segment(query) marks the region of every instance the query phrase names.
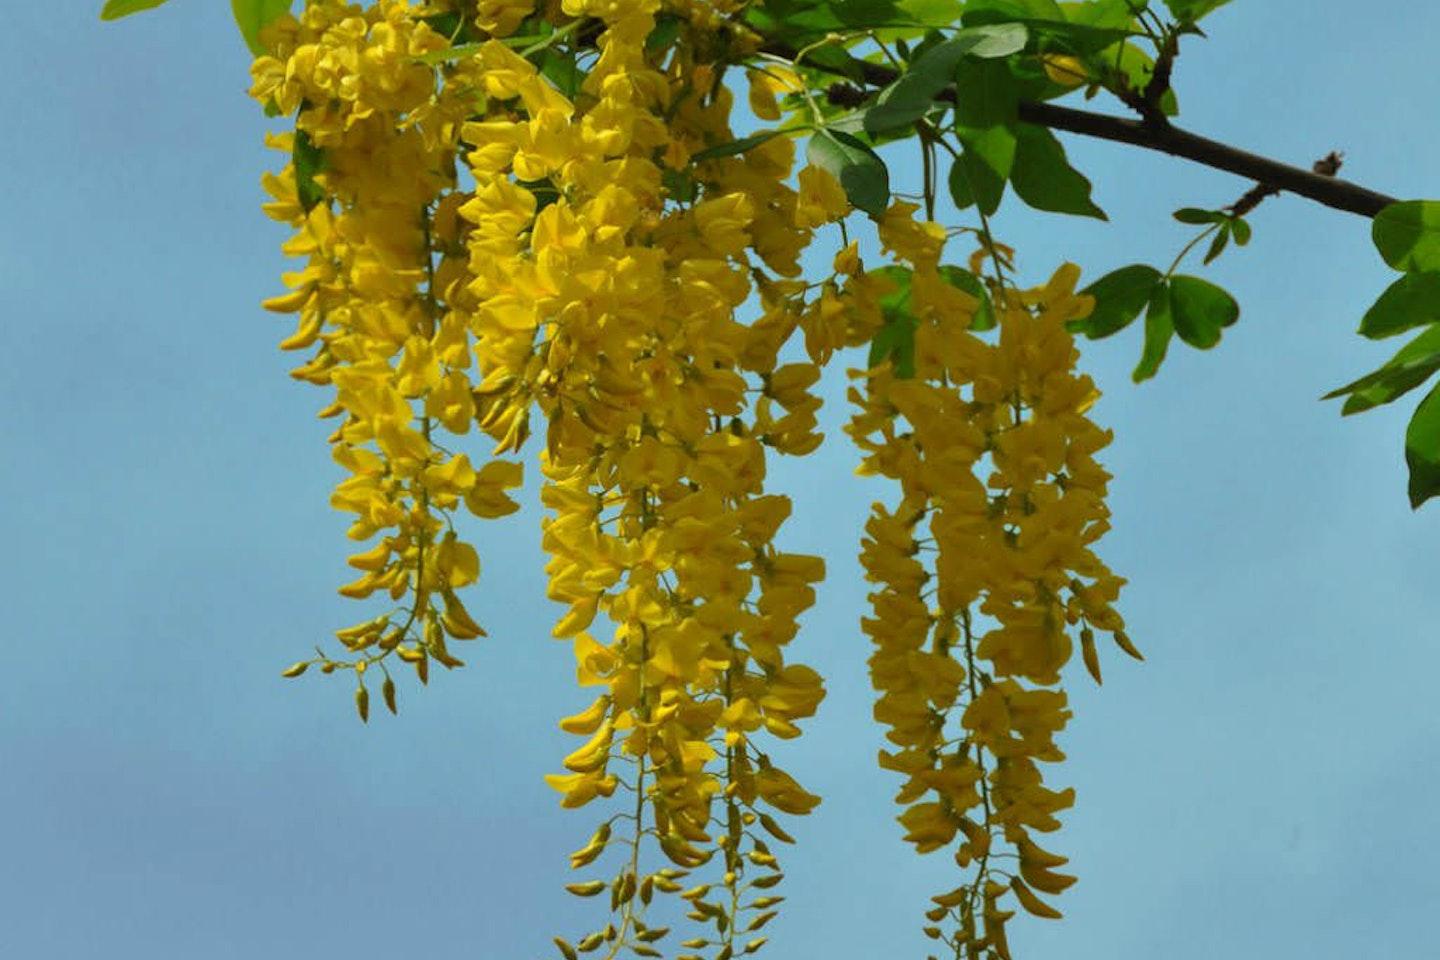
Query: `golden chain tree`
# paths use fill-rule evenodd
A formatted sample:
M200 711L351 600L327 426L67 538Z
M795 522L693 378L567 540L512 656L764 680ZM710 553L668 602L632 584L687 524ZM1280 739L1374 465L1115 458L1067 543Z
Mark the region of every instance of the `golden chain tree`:
M894 498L875 504L858 542L873 611L859 627L871 639L875 714L892 746L878 762L901 776L899 820L918 853L945 850L956 859L956 885L934 896L925 932L955 958L1010 958L1005 925L1017 910L1058 919L1053 899L1075 881L1040 841L1075 798L1052 774L1069 711L1060 676L1075 647L1098 684L1097 633L1139 659L1115 607L1122 582L1093 551L1107 527L1106 472L1095 459L1111 435L1086 416L1099 392L1076 368L1076 335L1109 336L1146 314L1138 380L1154 374L1173 338L1207 349L1239 315L1229 294L1178 267L1206 239L1206 263L1249 238L1248 212L1281 188L1373 218L1377 247L1403 275L1365 318L1372 337L1425 327L1391 364L1343 389L1347 413L1388 402L1440 370L1440 331L1426 305L1440 273L1440 207L1392 200L1336 179L1338 157L1301 172L1178 130L1170 67L1197 20L1225 0L967 0L305 0L232 0L254 58L251 95L294 129L270 138L282 168L264 175L265 212L294 230L283 251L303 263L264 307L297 318L281 348L306 355L292 376L329 389L332 457L347 470L330 503L351 515L357 577L339 592L370 605L358 623L336 631L345 654L299 662L284 673L351 673L360 718L368 719L373 678L393 713L398 670L461 666L451 644L484 635L459 593L479 578L479 551L457 533L456 514L511 514L528 445L541 469L548 595L564 607L552 633L574 644L578 680L595 698L560 727L584 740L548 779L563 807L599 810L593 835L572 856L574 895L609 899L591 932L554 940L560 954L727 959L759 951L782 897L775 845L793 842L777 815L804 816L821 801L783 769L783 747L824 699L823 678L788 652L825 572L823 559L785 551L781 531L792 502L765 489L767 458L815 451L821 369L848 348L852 435L861 473L893 479ZM1166 150L1260 182L1230 208L1176 212L1201 230L1167 270L1127 266L1078 291L1078 268L1064 263L1039 287L1017 283L1012 250L993 237L989 220L1007 189L1041 211L1104 217L1048 127ZM1406 438L1415 505L1440 491L1440 392L1429 394ZM918 148L923 192L893 196L880 145ZM1126 121L1051 102L1107 90L1139 116ZM935 221L942 184L975 224L948 228ZM691 925L675 933L650 921L672 897ZM107 19L160 5L165 0L109 0ZM804 254L830 271L806 277Z

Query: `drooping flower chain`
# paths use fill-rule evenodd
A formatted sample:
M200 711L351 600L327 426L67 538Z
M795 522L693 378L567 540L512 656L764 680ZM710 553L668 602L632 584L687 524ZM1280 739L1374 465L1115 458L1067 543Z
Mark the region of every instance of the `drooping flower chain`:
M850 396L860 406L848 430L866 455L860 471L899 480L902 498L892 507L875 504L860 554L867 580L877 585L864 629L874 643L870 674L879 696L874 713L898 751L881 751L880 764L907 777L898 796L907 840L923 853L952 847L959 867L974 868L970 882L935 898L927 934L950 945L957 956L1010 955L1005 933L1008 895L1036 916L1059 917L1036 893L1061 893L1075 878L1053 871L1067 861L1039 847L1030 834L1058 829L1056 814L1073 803L1073 791L1047 788L1038 763L1064 760L1053 739L1070 716L1059 676L1072 651L1071 628L1078 624L1085 662L1099 681L1093 629L1110 630L1124 649L1134 654L1113 605L1122 584L1090 550L1108 527L1104 498L1108 476L1092 458L1111 438L1084 415L1098 394L1089 378L1073 371L1078 354L1065 323L1088 314L1090 301L1073 293L1079 270L1067 263L1043 289L1024 291L993 285L1000 337L992 344L969 332L979 302L946 283L936 269L945 234L938 225L913 221L914 206L896 203L880 227L882 242L912 267L910 306L916 317L914 377L900 380L889 365L870 372Z
M365 8L323 0L309 3L298 21L286 17L270 32L272 55L256 59L252 94L281 114L295 114L296 131L270 140L295 158L280 175L267 175L268 213L297 230L283 250L309 260L305 270L285 276L290 293L267 302L268 309L299 314L298 330L281 347L315 352L292 376L337 391L322 416L343 418L331 439L335 460L352 475L336 488L331 504L355 515L350 538L380 541L348 561L363 574L340 592L359 600L380 592L403 604L336 633L355 659L318 658L291 668L296 674L315 661L327 672L352 668L360 680L356 699L363 718L368 713L367 668L378 665L385 673L384 701L395 710L395 688L386 663L392 654L412 664L424 682L431 658L450 668L461 663L446 647L447 639L470 639L484 634L455 592L479 578L478 554L454 534L451 516L461 503L478 516L495 517L518 509L504 491L520 484L520 465L496 459L476 470L466 455L449 453L437 434L465 435L474 412L469 376L471 337L458 276L455 155L459 122L472 108L470 95L457 85L437 83L435 70L416 59L448 45L404 3L391 0ZM323 156L318 173L305 164Z
M796 278L813 229L848 213L844 192L829 174L807 167L792 190L793 143L778 137L739 155L694 158L734 139L713 33L731 9L703 3L667 3L688 19L672 40L651 46L660 0L565 0L537 12L530 0L480 0L468 13L490 40L455 51L436 27L459 6L386 0L367 7L312 0L298 21L285 19L269 35L273 55L256 60L253 95L280 113L295 113L297 133L272 139L295 160L267 182L271 214L297 229L285 250L310 262L267 307L300 315L284 348L316 350L295 377L336 388L334 457L353 474L335 491L334 506L357 514L349 535L380 542L350 559L363 575L341 592L362 599L380 591L405 604L337 633L355 659L306 661L357 673L360 715L367 714L366 668L385 670L384 700L395 709L387 658L395 653L426 679L429 660L458 666L445 641L482 635L455 592L479 577L478 553L455 534L451 517L461 502L482 518L513 513L520 464L494 459L479 469L441 444L438 434L465 435L473 421L502 454L524 446L534 410L543 415L548 595L569 606L553 633L575 643L580 684L603 688L595 702L561 726L587 739L551 781L571 808L626 788L634 804L605 820L571 865L586 869L616 844L623 858L613 879L572 883L577 895L610 894L612 922L559 950L657 956L665 930L644 923L655 893L678 893L708 932L683 944L721 960L760 949L781 875L766 838L790 839L763 806L802 815L820 801L770 760L759 733L793 738L824 696L820 676L784 655L824 569L820 559L779 552L772 541L791 508L787 498L763 493L766 447L801 456L819 445L812 385L835 350L866 343L879 327L885 282L864 271L853 244L838 254L832 280L809 285ZM963 753L920 738L887 763L912 775L908 803L935 789L981 865L973 895L951 904L976 943L974 911L982 909L990 942L1004 945L986 838L1001 829L1026 863L1023 828L1069 799L1040 788L1033 760L1059 758L1048 738L1064 722L1063 695L1021 690L1007 674L1050 679L1015 667L1029 652L1023 620L1041 607L1006 594L996 572L966 601L914 619L949 664L925 681L941 714L955 705L968 681L972 705L1004 701L1031 753L971 736ZM882 371L869 380L867 424L904 408L912 427L922 420L941 330L963 332L972 303L935 278L925 229L916 232L902 206L881 227L888 246L915 267L914 302L925 305L923 375L901 384ZM960 493L917 492L913 476L877 467L903 481L902 510L871 519L872 536L908 550L921 520L965 517ZM584 35L592 51L583 82L566 94L506 38L541 26L553 40ZM1108 604L1119 581L1076 567L1064 614L1119 629ZM876 653L877 717L908 731L909 693ZM794 76L773 68L750 70L752 111L771 119L775 93L796 89ZM888 435L869 460L934 461L940 448ZM958 545L977 532L959 519L940 551L939 571L976 562ZM932 806L914 804L905 819L921 849L937 846ZM777 366L779 352L799 331L812 362ZM973 822L954 812L977 783L986 815ZM992 421L997 438L1026 432L1024 390L1013 422ZM719 855L717 877L686 890L680 879ZM909 598L908 572L892 585L869 556L866 569L892 593ZM1028 306L1006 304L999 356ZM1028 354L1011 362L1017 382L1045 373ZM1002 482L1016 504L1045 483ZM763 314L748 326L735 317L753 293ZM994 676L958 666L962 640L965 660L991 659ZM1056 521L1096 530L1092 517L1053 512ZM942 392L961 388L960 365L940 374ZM656 869L643 848L652 840L671 864ZM1027 537L1013 516L994 531ZM1012 454L981 446L997 465ZM1050 583L1051 566L1023 584ZM1003 627L979 637L982 617ZM473 189L456 173L463 157ZM960 465L947 453L942 476Z

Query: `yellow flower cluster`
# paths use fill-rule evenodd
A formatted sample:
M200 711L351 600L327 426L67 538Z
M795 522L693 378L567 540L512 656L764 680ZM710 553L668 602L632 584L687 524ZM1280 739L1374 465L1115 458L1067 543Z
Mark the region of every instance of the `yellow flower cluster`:
M772 543L791 502L763 491L766 444L796 453L814 448L817 368L802 363L773 369L780 339L735 320L763 267L793 276L811 228L796 221L797 194L787 186L794 148L784 139L743 156L691 162L706 147L729 140L730 95L682 41L666 67L645 46L658 4L651 2L567 2L561 13L598 20L597 56L574 99L565 97L526 59L494 40L483 44L470 64L488 97L509 104L507 111L463 126L476 189L459 213L469 224L469 292L475 302L481 427L506 444L537 407L547 421L542 502L554 513L545 522L550 597L569 606L553 634L574 641L580 685L602 688L597 699L561 727L586 739L549 781L569 808L611 795L622 785L634 795L633 812L612 815L571 861L583 869L617 841L629 849L616 877L570 885L582 897L609 890L614 921L575 942L556 940L562 951L650 951L666 930L645 925L645 910L656 892L682 892L681 877L721 853L720 881L682 891L692 918L715 926L712 936L687 939L687 949L757 950L777 897L759 896L742 925L740 896L778 883L777 863L759 830L789 839L761 804L786 813L805 814L820 801L770 760L756 734L793 737L824 695L820 676L783 653L825 570L820 558L779 552ZM640 845L650 835L671 864L646 871ZM761 397L751 410L747 373L761 375ZM629 836L613 837L613 824L624 820Z
M436 433L465 434L475 411L467 369L472 365L470 319L458 301L463 292L454 154L460 121L472 109L473 91L437 82L435 70L418 59L448 45L402 0L390 0L365 8L324 0L309 3L299 19L285 17L269 33L272 53L254 62L252 95L280 113L295 114L295 132L271 138L271 144L294 158L281 173L265 176L269 214L296 230L284 251L308 261L303 270L284 277L290 292L265 303L273 311L298 314L298 329L280 345L287 350L314 349L310 360L292 373L296 378L335 389L335 401L320 414L342 420L331 438L335 460L350 473L331 498L335 508L355 514L349 537L377 542L348 560L362 575L339 592L359 600L380 592L404 604L336 633L357 659L345 663L321 656L321 669L352 668L360 680L356 701L363 718L368 712L365 669L377 665L384 672L383 699L395 710L395 688L386 663L391 653L412 664L424 682L431 658L450 668L461 663L446 647L447 639L470 639L483 634L455 592L479 578L478 552L454 533L451 516L461 503L479 517L496 517L518 509L504 492L521 482L520 465L497 460L476 468L465 454L448 453Z
M581 870L619 847L615 874L568 885L577 896L610 895L603 927L557 945L563 956L659 956L666 929L645 922L656 894L676 894L705 934L685 939L680 960L727 959L761 949L782 875L769 842L793 842L773 813L806 814L821 802L769 756L770 738L793 739L824 697L822 678L788 651L825 563L776 546L791 500L765 491L768 452L804 456L819 446L817 380L836 351L868 343L886 323L892 278L864 268L855 242L837 251L829 278L807 284L798 265L816 232L850 214L846 192L829 171L796 165L788 136L737 147L724 68L746 61L751 111L771 120L803 80L730 28L743 3L712 0L382 0L313 0L267 30L269 53L254 62L252 95L276 114L294 115L294 131L270 139L291 161L265 180L269 214L295 230L284 251L307 262L266 307L298 318L284 349L312 351L293 376L334 390L333 457L348 471L331 504L355 516L348 535L371 544L348 560L361 574L340 593L361 600L381 593L399 605L336 633L353 657L296 663L355 671L360 716L368 716L367 669L383 671L385 704L395 710L392 653L427 679L430 660L458 667L446 641L484 635L457 593L479 577L479 553L455 531L460 506L484 519L513 513L521 464L498 458L479 465L446 444L474 428L492 441L491 458L520 452L540 419L548 596L566 607L552 634L574 645L578 682L596 697L561 728L584 739L549 780L569 809L612 796L625 802L570 859ZM954 912L952 942L1005 955L1003 894L1042 916L1054 913L1034 892L1056 893L1070 882L1028 834L1054 829L1072 794L1043 786L1037 762L1061 759L1053 739L1069 715L1058 681L1077 624L1086 662L1099 679L1092 630L1108 630L1132 653L1112 604L1121 584L1089 550L1105 528L1105 474L1092 457L1109 439L1084 416L1095 389L1074 371L1075 350L1064 324L1089 309L1068 266L1040 291L994 290L998 344L970 332L978 301L949 282L939 266L945 232L899 202L878 223L882 244L906 269L915 376L883 364L867 374L850 431L866 455L863 470L899 480L902 500L870 518L861 559L873 583L876 711L897 748L881 764L904 774L902 823L922 853L960 843L960 866L978 865L974 883L937 898L936 920ZM1015 847L1019 870L1011 876L993 858L999 843ZM714 876L689 888L679 881L715 861ZM779 360L798 333L808 361Z
M976 867L973 881L935 899L931 923L954 919L953 933L931 925L926 932L972 957L987 949L1008 959L1003 902L1008 893L1034 915L1059 917L1036 893L1060 893L1075 879L1052 870L1066 861L1038 847L1030 834L1058 829L1057 813L1071 805L1074 791L1047 788L1037 763L1064 759L1053 739L1070 717L1059 676L1072 651L1071 628L1078 624L1086 662L1099 681L1092 628L1109 631L1132 653L1113 605L1122 584L1090 550L1108 527L1104 498L1108 476L1093 457L1111 438L1084 415L1098 395L1090 379L1073 371L1078 354L1065 324L1089 313L1091 301L1074 293L1078 270L1068 263L1041 289L1021 291L995 285L999 342L986 342L970 331L979 302L944 281L937 268L945 231L933 223L915 222L913 205L896 203L880 225L881 242L912 269L909 306L914 316L914 378L899 379L888 364L871 371L850 395L859 408L848 429L865 455L860 472L897 479L902 499L892 508L875 504L860 554L867 579L878 586L864 628L874 643L870 674L879 696L874 712L898 751L881 751L880 764L907 778L897 797L907 840L923 853L952 846L960 868ZM997 858L1004 844L1013 848L1014 861Z
M336 388L335 458L350 471L332 503L357 515L350 536L380 542L350 560L364 575L340 592L360 599L380 590L412 603L338 634L360 657L350 664L322 658L322 669L349 667L362 678L393 651L424 673L430 659L456 665L444 641L481 634L455 592L478 577L478 553L457 537L451 516L461 502L484 518L516 509L503 491L520 483L519 464L495 460L478 470L436 438L477 428L495 441L494 455L521 449L537 411L547 423L542 461L550 597L569 607L553 632L575 644L580 685L602 687L600 698L561 726L586 739L550 781L572 808L626 787L635 809L610 817L571 862L583 868L604 854L617 821L629 820L628 853L613 881L571 884L579 896L610 888L614 922L560 951L649 952L664 933L642 919L655 892L682 892L691 917L715 930L686 944L727 954L760 949L781 875L768 839L791 840L768 809L802 815L820 802L769 757L763 735L791 739L824 697L821 677L785 654L825 568L820 558L781 552L773 542L792 505L764 491L766 447L798 455L818 446L815 364L776 365L783 344L802 327L818 361L843 342L862 343L879 318L872 302L868 321L833 280L813 303L796 275L813 230L850 210L833 176L808 168L792 190L794 144L780 138L742 155L702 155L735 140L709 34L722 9L693 3L683 10L690 23L668 49L648 49L659 0L577 0L420 6L393 0L362 7L322 0L270 30L271 54L255 61L253 95L277 112L296 114L296 133L273 139L294 161L264 182L276 200L266 210L297 230L285 252L309 259L304 271L285 278L292 292L266 305L300 315L287 349L316 348L296 377ZM567 92L507 36L539 30L557 47L585 37L583 80ZM447 12L490 38L456 48L429 23ZM678 879L721 854L717 882L683 890ZM739 308L757 291L770 309L751 327L736 321ZM853 248L836 263L858 289L865 281ZM648 870L641 848L651 837L671 864Z

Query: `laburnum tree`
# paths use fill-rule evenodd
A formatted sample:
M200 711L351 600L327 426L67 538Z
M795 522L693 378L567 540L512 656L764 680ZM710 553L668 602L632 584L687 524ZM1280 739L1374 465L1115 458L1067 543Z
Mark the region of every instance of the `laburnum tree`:
M280 169L263 175L267 214L294 230L283 251L301 263L264 307L297 320L281 348L305 355L292 376L326 389L332 457L347 471L330 504L351 515L357 577L339 592L372 606L336 634L344 653L317 655L284 671L350 675L360 719L369 719L372 685L394 713L397 672L460 667L453 644L485 635L461 596L479 578L480 555L458 530L463 512L490 519L514 512L525 456L541 471L549 597L562 606L552 634L574 644L579 683L594 699L559 725L583 740L549 779L563 807L590 811L595 831L573 854L571 894L600 899L593 930L554 938L560 955L725 960L760 951L778 904L785 816L807 815L821 800L784 770L783 747L823 700L823 678L788 652L826 564L782 548L791 499L765 490L767 460L816 450L821 368L844 356L858 471L894 481L856 535L873 611L859 626L872 644L869 666L906 842L955 857L955 883L928 904L926 933L946 957L1010 959L1005 927L1017 912L1057 919L1056 897L1074 882L1051 838L1075 794L1056 784L1057 738L1070 716L1060 676L1075 649L1098 684L1100 636L1139 659L1116 606L1122 582L1094 552L1108 526L1101 452L1112 436L1087 415L1099 392L1077 369L1077 337L1108 338L1144 317L1137 382L1155 375L1173 341L1209 350L1240 314L1234 297L1182 266L1248 243L1252 210L1281 190L1369 218L1378 251L1400 275L1360 322L1365 337L1414 336L1386 366L1335 391L1348 414L1392 402L1440 370L1440 203L1401 202L1338 179L1338 154L1299 170L1181 130L1171 68L1220 0L372 0L231 0L253 60L251 95L288 129L268 136ZM1128 265L1084 285L1072 263L1027 286L990 222L1005 195L1044 212L1104 218L1054 130L1162 150L1254 181L1230 207L1176 211L1197 233L1166 268ZM1419 403L1405 440L1413 505L1440 493L1440 387ZM892 193L883 146L922 169L917 195ZM1127 115L1104 114L1057 102L1110 96ZM122 17L165 0L109 0L101 17ZM943 196L973 223L936 222Z

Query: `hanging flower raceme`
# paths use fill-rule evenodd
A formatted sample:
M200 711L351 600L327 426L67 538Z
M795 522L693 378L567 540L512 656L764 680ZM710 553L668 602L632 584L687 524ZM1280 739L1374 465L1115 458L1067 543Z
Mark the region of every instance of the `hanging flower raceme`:
M333 458L348 471L331 503L354 517L349 537L371 543L349 559L360 575L340 592L399 604L337 634L353 657L302 662L357 673L359 713L368 715L367 670L378 668L393 711L392 654L427 678L430 661L459 666L446 643L483 635L458 594L479 577L479 554L454 528L461 507L482 518L513 513L521 465L450 451L475 425L490 458L519 453L537 435L548 596L564 608L552 634L574 645L578 681L594 698L560 726L583 740L548 780L567 809L617 801L570 864L588 872L610 853L614 873L568 885L577 896L610 895L603 927L557 944L562 954L659 956L668 930L646 920L657 895L674 894L699 927L680 960L726 959L762 948L782 876L771 842L793 842L776 814L806 815L821 801L771 757L774 741L794 738L824 697L823 680L789 650L825 564L777 545L792 502L765 489L768 453L803 456L820 446L818 380L833 355L895 332L896 274L864 269L856 242L838 249L828 278L805 283L799 264L817 232L851 213L846 188L819 165L796 170L794 141L782 135L737 147L724 68L746 59L750 110L768 120L806 82L760 50L728 0L505 0L350 3L314 0L267 30L270 53L254 62L252 95L296 126L270 140L291 162L265 179L269 214L295 230L284 251L306 262L267 307L299 318L283 348L312 351L294 377L333 389ZM951 847L974 879L938 900L932 919L953 915L952 945L1005 955L1006 896L1035 913L1054 914L1039 898L1072 882L1029 835L1054 829L1072 794L1045 786L1039 764L1062 759L1053 739L1070 715L1058 684L1076 626L1086 664L1099 679L1092 631L1107 630L1132 653L1113 605L1120 585L1089 549L1105 528L1105 474L1092 457L1109 439L1085 417L1094 386L1074 372L1075 350L1064 325L1089 309L1068 266L1040 291L992 290L998 343L971 332L981 304L938 266L945 232L897 203L878 222L881 242L903 267L912 355L867 372L850 431L865 453L864 471L897 479L901 498L869 519L861 559L872 583L875 711L896 748L881 764L904 775L902 824L921 853ZM798 334L804 359L785 352Z
M795 223L789 142L750 156L690 164L690 156L729 134L729 95L685 48L647 52L655 3L566 3L563 13L597 20L596 59L573 99L562 94L531 63L501 42L484 42L463 69L504 110L461 127L476 188L459 213L470 225L468 295L474 305L480 426L507 449L523 442L533 410L544 416L545 534L550 598L568 606L553 633L574 643L581 686L599 687L597 699L561 727L585 739L550 780L566 807L580 807L624 788L632 804L604 821L571 863L585 869L615 845L624 853L612 879L572 883L576 895L610 894L611 922L573 942L557 939L561 951L652 951L667 931L645 924L646 909L657 893L683 893L689 915L714 931L686 941L689 949L758 950L780 875L767 839L790 839L766 808L803 815L819 802L764 752L764 734L793 738L824 695L819 675L784 656L824 568L819 559L780 552L772 541L791 507L787 498L764 494L765 447L814 449L815 370L766 366L765 409L748 415L746 364L755 335L735 318L752 291L753 256L776 271L795 272L794 253L809 241L810 229ZM679 881L718 855L718 876L688 889Z
M354 659L321 658L291 667L291 676L317 661L326 672L352 668L359 679L357 702L362 718L368 714L367 668L381 668L385 703L395 710L395 687L386 663L392 654L413 665L423 682L431 658L450 668L460 664L445 642L484 634L456 593L479 578L478 553L454 534L451 515L462 505L483 518L503 515L517 508L504 492L520 483L519 465L497 461L476 468L465 454L450 454L436 441L439 430L464 435L475 412L469 377L471 333L455 294L453 252L460 242L454 160L457 121L470 111L468 92L440 82L422 58L448 46L405 2L385 2L363 9L329 0L309 3L299 19L284 18L269 30L272 54L254 62L252 94L278 113L295 115L295 131L270 141L293 158L281 173L264 178L273 199L266 211L296 229L284 252L308 259L304 270L285 277L291 292L267 302L268 309L299 314L298 330L280 345L287 350L313 349L312 358L293 373L299 379L335 389L335 400L321 414L341 421L331 439L335 460L351 475L338 485L331 503L356 516L348 535L377 543L349 558L361 576L340 591L357 600L381 593L402 604L336 634Z
M945 234L935 225L913 221L914 207L896 203L880 226L882 242L910 267L909 307L915 317L913 376L902 380L891 363L868 372L850 395L860 407L849 428L865 455L861 472L891 477L900 483L900 500L892 507L876 504L862 545L861 562L876 589L864 628L874 644L870 675L879 696L874 711L897 750L881 752L881 765L906 777L899 795L906 837L921 853L954 847L957 864L974 870L970 882L936 898L928 933L962 951L991 950L1006 958L1007 896L1040 917L1060 916L1038 893L1058 894L1075 878L1053 871L1066 861L1038 846L1031 834L1058 829L1057 814L1073 803L1073 791L1048 788L1038 765L1064 759L1053 740L1070 716L1059 676L1072 651L1072 629L1077 628L1086 664L1099 681L1092 630L1108 630L1126 651L1134 654L1113 605L1121 583L1090 549L1108 527L1104 498L1108 476L1093 457L1111 438L1085 416L1098 394L1089 378L1074 372L1077 352L1065 324L1087 314L1092 304L1073 292L1079 271L1067 263L1043 288L1023 292L995 285L999 342L986 342L970 330L980 303L944 281L936 267ZM955 924L948 933L938 925L949 916Z

